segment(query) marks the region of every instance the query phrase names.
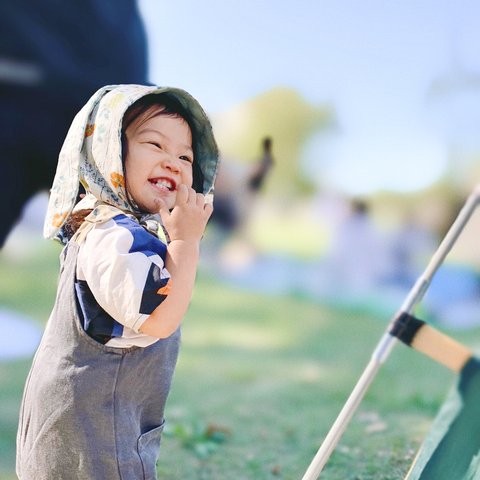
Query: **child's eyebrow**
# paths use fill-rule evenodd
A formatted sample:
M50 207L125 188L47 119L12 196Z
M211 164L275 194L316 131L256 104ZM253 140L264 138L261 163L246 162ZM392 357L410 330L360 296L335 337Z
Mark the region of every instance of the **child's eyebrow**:
M168 137L158 130L157 130L150 128L143 128L145 129L140 129L137 134L140 135L146 133L152 133L157 135L168 141L169 139ZM192 145L185 144L181 145L181 147L192 152L193 154L193 148L190 146Z
M163 133L158 130L150 128L140 128L137 133L140 135L140 134L147 133L153 133L162 136L163 138L167 138L166 137Z

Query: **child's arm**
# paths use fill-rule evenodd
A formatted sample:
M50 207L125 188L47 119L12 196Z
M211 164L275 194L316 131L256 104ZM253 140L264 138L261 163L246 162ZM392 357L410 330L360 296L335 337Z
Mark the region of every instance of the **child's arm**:
M199 256L199 244L209 218L213 210L211 204L206 204L204 196L197 193L192 189L180 184L177 194L176 204L171 213L162 203L159 210L162 220L171 240L167 250L166 267L171 276L169 293L165 299L152 313L139 329L142 333L159 338L165 338L173 334L180 324L187 310L192 295Z

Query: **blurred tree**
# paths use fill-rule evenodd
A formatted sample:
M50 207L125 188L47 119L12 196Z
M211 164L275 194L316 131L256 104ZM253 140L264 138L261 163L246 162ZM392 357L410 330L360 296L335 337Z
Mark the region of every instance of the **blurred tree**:
M277 87L252 99L228 111L213 118L216 135L223 155L228 158L235 158L245 162L251 162L257 160L261 154L259 150L260 139L267 136L272 138L274 145L275 167L272 171L266 186L267 191L285 194L297 194L311 191L313 186L309 178L305 178L300 169L300 159L303 146L312 134L331 125L334 117L332 109L328 106L314 106L308 103L293 89Z

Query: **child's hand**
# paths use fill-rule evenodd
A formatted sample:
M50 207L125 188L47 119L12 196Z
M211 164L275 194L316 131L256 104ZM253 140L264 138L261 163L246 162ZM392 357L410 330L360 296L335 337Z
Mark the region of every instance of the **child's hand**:
M167 231L171 241L175 240L192 241L199 242L203 235L207 223L213 211L213 205L205 203L205 195L197 193L191 188L181 183L178 188L174 209L170 211L162 199L158 199L159 212L163 223Z

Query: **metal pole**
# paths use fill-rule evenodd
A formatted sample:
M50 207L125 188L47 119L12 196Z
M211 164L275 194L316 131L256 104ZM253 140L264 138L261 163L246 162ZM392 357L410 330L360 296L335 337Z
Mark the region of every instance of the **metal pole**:
M319 477L322 470L331 455L369 387L381 366L388 357L398 339L388 333L394 320L393 320L377 345L370 360L345 404L301 480L315 480ZM480 200L480 184L471 193L457 217L431 259L423 274L419 278L407 296L399 312L411 313L416 304L423 298L433 276L445 259L471 217Z

